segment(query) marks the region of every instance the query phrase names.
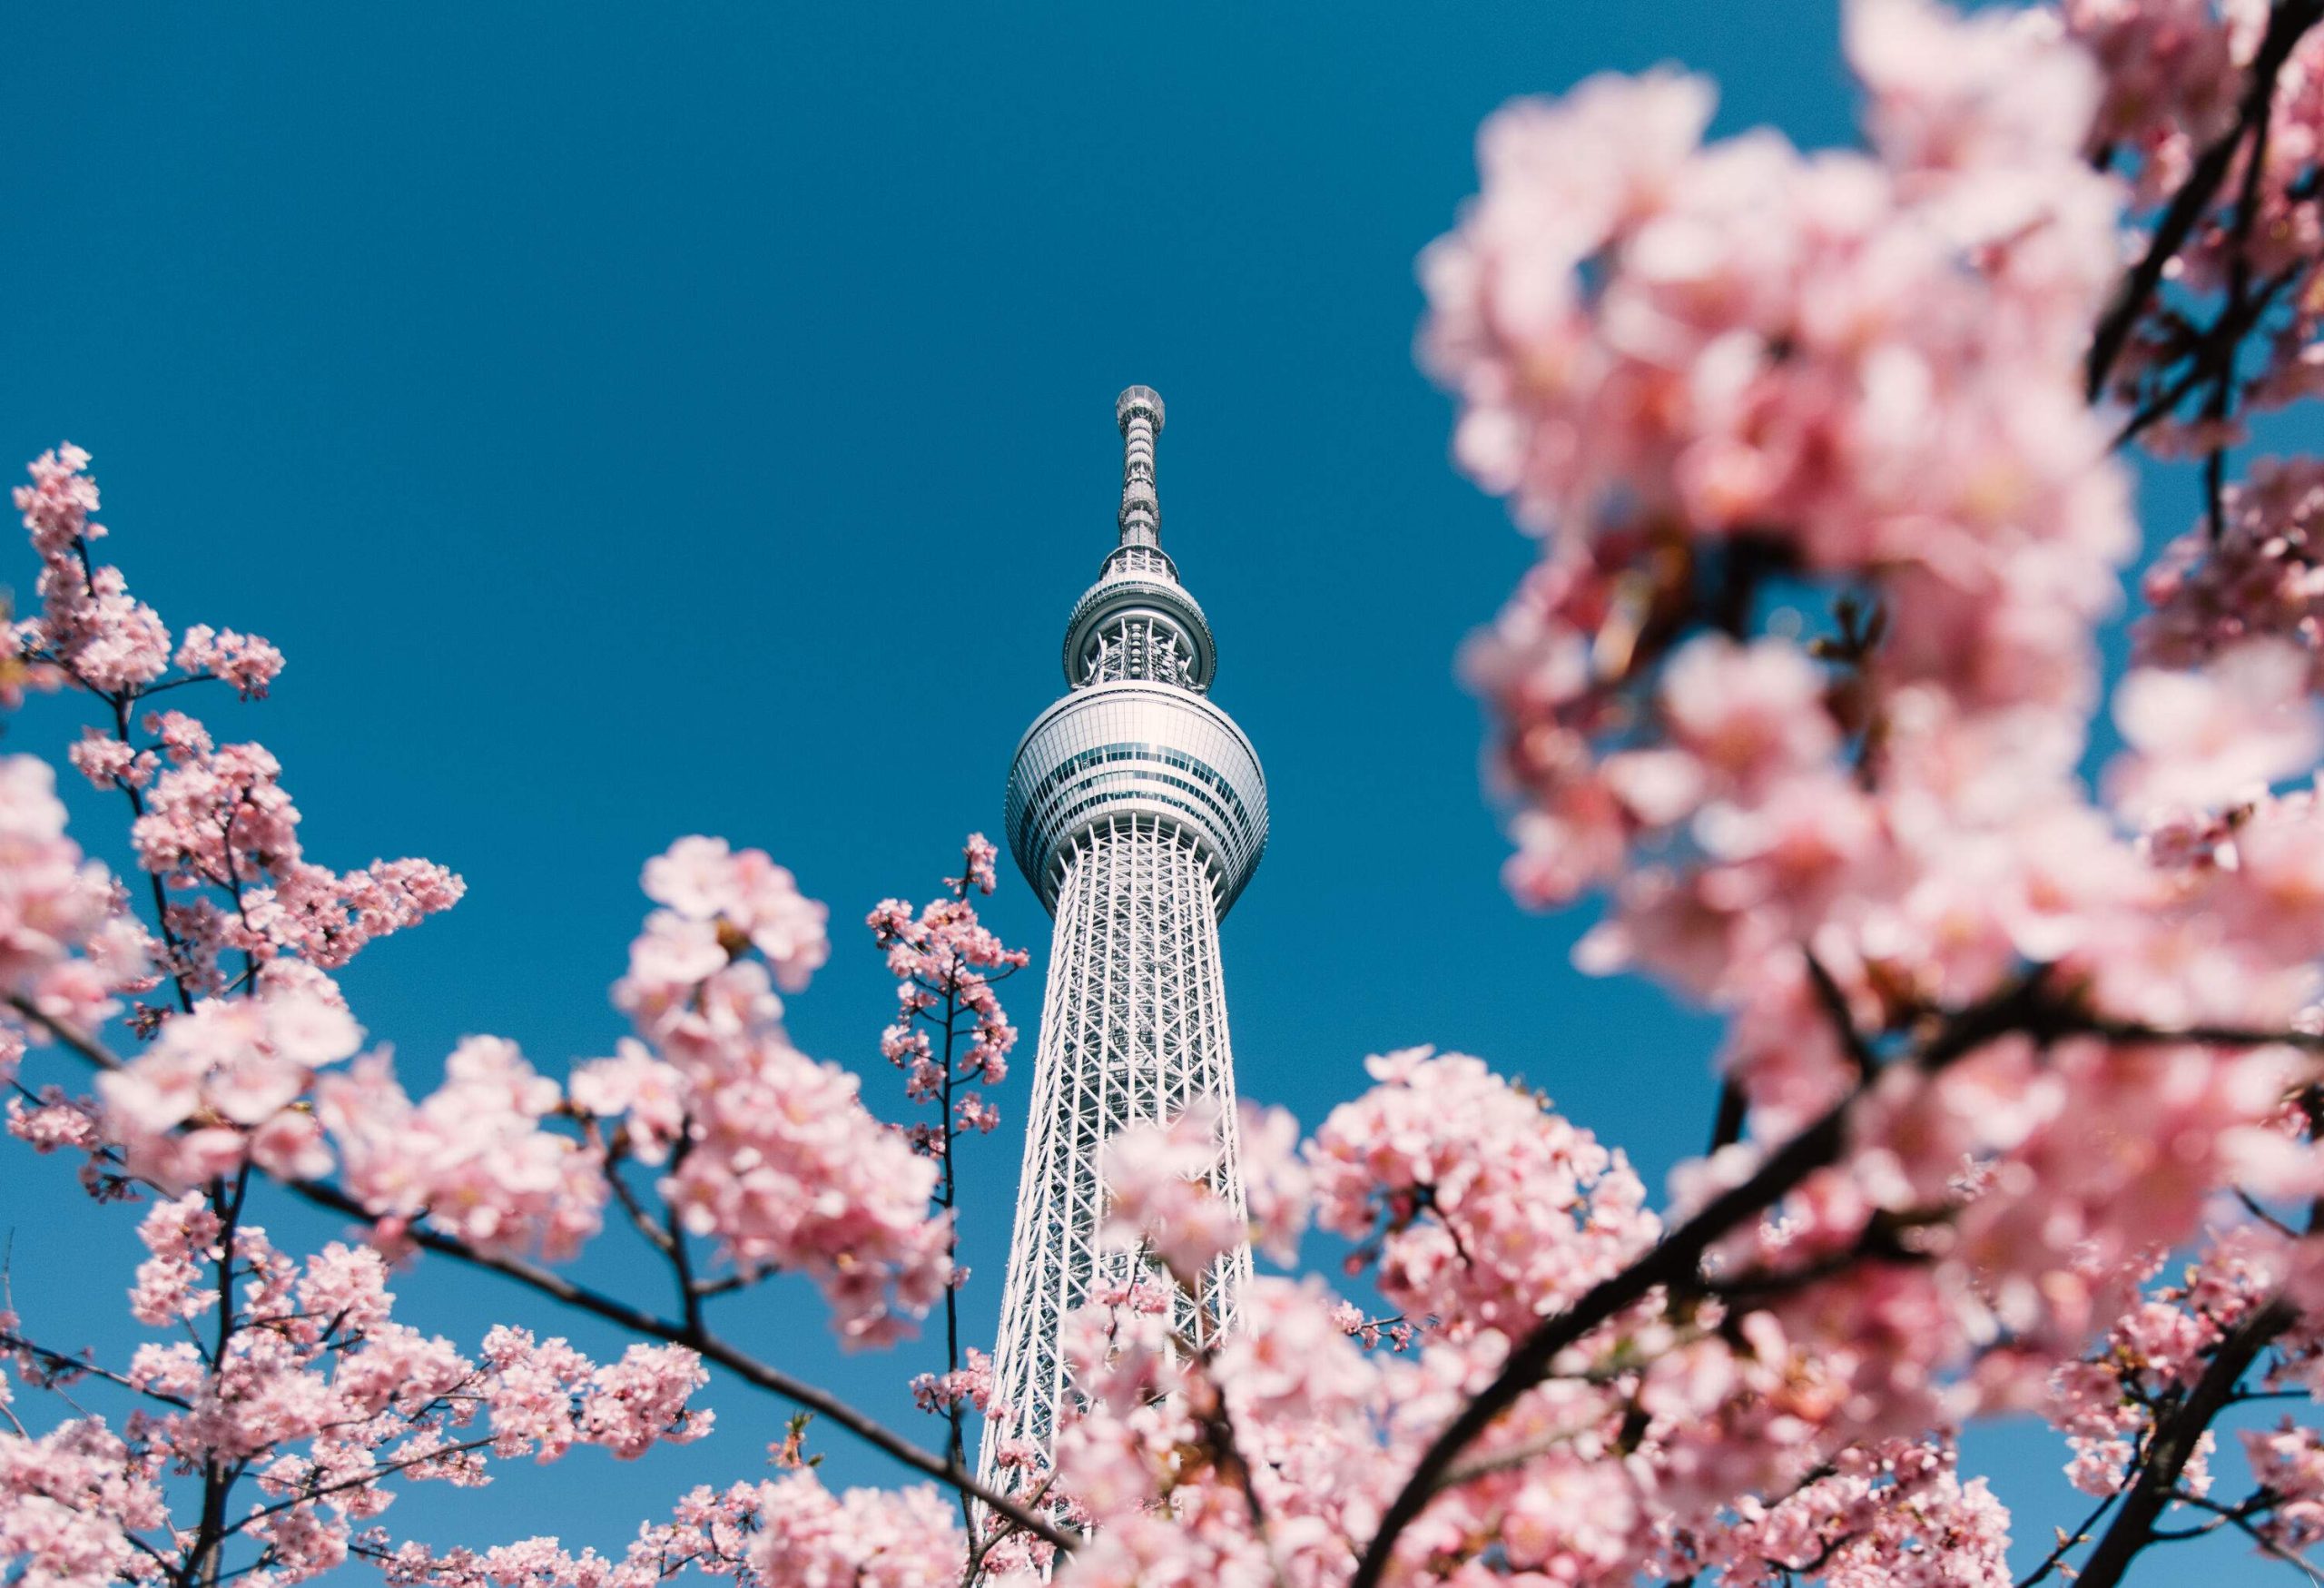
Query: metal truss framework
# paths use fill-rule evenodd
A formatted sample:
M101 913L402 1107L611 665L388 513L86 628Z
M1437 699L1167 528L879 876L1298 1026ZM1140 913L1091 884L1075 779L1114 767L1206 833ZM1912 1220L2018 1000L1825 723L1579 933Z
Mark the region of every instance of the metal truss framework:
M1101 1250L1103 1157L1108 1139L1128 1125L1169 1120L1204 1099L1222 1109L1224 1142L1209 1181L1239 1209L1243 1199L1235 1129L1235 1094L1211 872L1193 843L1173 824L1125 815L1077 836L1064 864L995 1376L997 1397L1009 1407L1008 1435L1049 1448L1068 1386L1058 1341L1060 1323L1100 1286L1130 1278L1136 1253ZM1178 1326L1192 1339L1229 1325L1251 1261L1246 1248L1220 1258L1205 1287L1201 1315L1182 1297Z
M1256 870L1266 837L1265 781L1246 736L1206 696L1216 666L1216 646L1203 614L1160 547L1153 454L1163 407L1150 390L1133 386L1116 404L1126 450L1119 541L1070 616L1063 660L1069 693L1035 720L1012 764L1007 812L1011 850L1056 919L994 1375L994 1413L987 1418L980 1465L984 1483L1005 1491L1020 1487L1024 1469L999 1458L1020 1441L1046 1457L1074 1392L1060 1349L1059 1326L1101 1287L1128 1279L1140 1258L1104 1241L1106 1144L1125 1126L1167 1121L1201 1102L1217 1110L1222 1135L1207 1181L1239 1211L1245 1205L1217 923ZM1195 1340L1233 1325L1251 1257L1240 1247L1218 1259L1196 1297L1178 1299L1180 1333Z
M1098 632L1085 658L1082 683L1157 681L1186 686L1194 666L1192 657L1182 653L1180 638L1165 625L1151 619L1124 618Z

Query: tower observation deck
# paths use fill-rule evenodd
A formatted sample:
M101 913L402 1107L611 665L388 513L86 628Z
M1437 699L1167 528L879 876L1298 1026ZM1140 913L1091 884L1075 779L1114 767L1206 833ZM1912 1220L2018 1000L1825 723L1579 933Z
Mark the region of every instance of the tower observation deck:
M1115 406L1125 450L1118 542L1068 619L1063 657L1068 692L1037 717L1019 745L1008 781L1004 818L1012 854L1056 921L994 1373L997 1414L987 1421L980 1470L989 1484L1016 1486L995 1459L1002 1444L1021 1439L1048 1453L1068 1391L1059 1347L1059 1323L1101 1283L1128 1277L1136 1255L1101 1250L1103 1150L1110 1135L1128 1125L1167 1120L1204 1099L1220 1110L1223 1143L1210 1181L1236 1208L1242 1206L1233 1071L1216 928L1256 870L1268 833L1265 781L1249 738L1208 696L1217 658L1210 626L1160 543L1154 451L1165 409L1154 390L1133 385ZM1220 1258L1180 1322L1195 1338L1231 1323L1251 1259L1240 1248Z

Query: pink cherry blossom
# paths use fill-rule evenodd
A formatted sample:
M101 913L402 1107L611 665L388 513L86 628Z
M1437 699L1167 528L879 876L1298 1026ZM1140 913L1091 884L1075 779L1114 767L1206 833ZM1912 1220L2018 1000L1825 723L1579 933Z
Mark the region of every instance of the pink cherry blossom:
M405 1093L383 1056L370 1056L321 1077L315 1086L316 1110L340 1158L346 1187L376 1216L426 1217L486 1251L522 1251L537 1248L553 1257L569 1256L598 1230L607 1193L595 1150L544 1125L564 1100L556 1082L537 1073L511 1043L497 1038L470 1037L447 1059L443 1086L417 1103Z
M1241 1105L1238 1135L1241 1175L1252 1239L1271 1259L1287 1266L1296 1261L1301 1237L1311 1217L1312 1179L1299 1155L1299 1133L1296 1121L1287 1110L1278 1108L1262 1110L1246 1103Z
M964 849L964 876L958 878L947 878L947 885L963 897L970 888L988 896L996 891L998 848L980 833L972 833L968 837Z
M673 1145L685 1135L686 1081L682 1070L655 1058L643 1043L625 1038L619 1043L615 1056L576 1066L566 1089L572 1104L588 1114L623 1119L629 1154L642 1163L657 1166L668 1159Z
M829 957L825 906L800 895L793 874L759 850L732 851L723 838L692 837L679 840L665 854L648 863L643 874L645 893L688 922L718 922L741 934L763 954L784 990L797 991Z
M2209 0L2066 0L2062 12L2069 33L2088 49L2102 74L2103 93L2093 135L2105 144L2124 149L2136 156L2143 196L2160 196L2181 182L2195 152L2222 131L2234 112L2238 66L2226 19Z
M238 1535L246 1534L276 1580L296 1583L374 1547L353 1530L390 1504L389 1478L469 1486L486 1481L488 1458L555 1457L576 1443L602 1445L622 1457L706 1434L711 1419L688 1403L705 1378L694 1353L675 1346L633 1346L619 1362L602 1367L563 1344L502 1328L487 1337L482 1365L392 1319L386 1266L375 1251L334 1243L302 1266L275 1249L261 1229L219 1218L202 1192L153 1208L141 1231L151 1251L132 1305L141 1321L158 1327L200 1319L197 1336L149 1341L111 1381L151 1398L114 1435L102 1420L76 1416L43 1439L0 1432L0 1551L49 1582L199 1578ZM0 1315L0 1340L47 1386L76 1376L83 1365L25 1340L14 1315ZM199 1517L177 1513L162 1475L201 1473L211 1494ZM258 1494L239 1512L214 1504L246 1472ZM481 1407L490 1432L473 1431Z
M992 1360L988 1354L971 1347L967 1353L967 1366L940 1375L926 1374L917 1375L910 1384L915 1403L928 1412L943 1412L960 1405L970 1405L982 1412L990 1407L993 1394Z
M2241 1439L2255 1477L2271 1498L2270 1514L2262 1526L2265 1536L2282 1550L2298 1554L2324 1541L2324 1440L2314 1428L2297 1427L2288 1419L2274 1431L2246 1431Z
M1716 1560L1723 1581L1773 1586L1811 1569L1837 1585L1926 1582L1961 1588L2006 1588L2015 1581L2008 1563L2009 1517L1981 1479L1961 1481L1950 1444L1895 1443L1849 1451L1833 1465L1836 1469L1773 1504L1747 1501L1730 1528L1713 1531L1701 1544L1705 1564Z
M89 518L98 508L98 488L86 471L89 454L69 444L44 454L30 466L33 485L16 487L13 497L43 567L36 586L41 612L13 626L14 650L26 662L87 689L131 696L163 675L170 664L170 634L153 608L129 596L120 569L95 562L87 550L106 530Z
M1117 1247L1148 1252L1182 1282L1192 1283L1218 1258L1242 1243L1246 1223L1236 1207L1215 1184L1222 1167L1222 1147L1216 1110L1197 1104L1165 1124L1143 1124L1117 1130L1108 1140L1102 1172L1109 1194L1105 1237Z
M1727 786L1750 790L1776 775L1824 762L1837 745L1838 732L1822 705L1829 686L1823 671L1797 646L1766 638L1742 647L1718 635L1698 637L1673 656L1662 677L1663 714L1674 744Z
M2174 673L2147 667L2132 672L2118 689L2113 711L2132 755L2115 770L2112 784L2115 799L2134 810L2155 811L2178 807L2211 808L2264 794L2271 784L2312 766L2324 739L2317 710L2308 697L2308 663L2292 646L2258 638L2221 653L2200 672Z
M0 1558L20 1563L25 1581L63 1585L113 1582L155 1583L165 1581L155 1563L137 1553L132 1536L162 1526L167 1518L160 1460L135 1450L112 1431L102 1417L69 1420L36 1440L0 1433Z
M2191 0L2068 0L2055 12L1850 0L1843 44L1864 104L1862 149L1802 152L1768 131L1709 141L1710 84L1669 68L1510 106L1480 138L1480 194L1423 260L1423 360L1456 399L1455 459L1534 536L1535 563L1462 666L1492 715L1490 778L1511 819L1511 888L1534 906L1602 896L1584 968L1646 972L1722 1022L1715 1147L1676 1166L1659 1214L1625 1157L1477 1058L1393 1052L1304 1145L1287 1112L1191 1110L1115 1137L1105 1259L1059 1338L1071 1382L1050 1446L1003 1441L1000 1468L1032 1520L960 1480L969 1415L996 1416L989 1358L961 1340L957 1222L985 1211L964 1162L1019 1041L996 987L1024 964L970 905L998 885L998 846L971 833L942 897L869 914L897 995L879 1045L915 1115L886 1124L851 1070L801 1050L783 1006L829 958L828 915L767 853L694 835L645 863L646 916L612 998L631 1030L558 1080L502 1038L470 1037L409 1091L332 979L359 949L457 901L460 879L419 859L327 869L268 749L143 697L181 685L263 698L284 663L266 640L205 623L173 633L109 563L84 452L44 453L15 496L39 569L0 687L78 690L100 709L64 760L128 814L137 888L84 858L41 762L0 758L1 1060L12 1138L75 1157L99 1200L145 1199L130 1313L151 1334L116 1360L54 1347L0 1313L0 1569L30 1583L292 1584L361 1562L398 1588L648 1588L689 1569L763 1584L1190 1583L1344 1588L1463 1408L1494 1397L1433 1479L1378 1580L1423 1588L1654 1581L2004 1588L2012 1518L1955 1454L1962 1419L2035 1412L2061 1434L2069 1481L2117 1504L2034 1571L2117 1581L2122 1553L2233 1526L2277 1554L2324 1544L2324 1457L2312 1427L2205 1426L2215 1404L2324 1386L2324 1245L2299 1225L2319 1198L2318 962L2324 962L2318 463L2291 458L2233 474L2250 412L2324 394L2324 33L2309 7ZM723 1297L779 1269L810 1279L850 1346L885 1343L944 1298L947 1355L898 1370L951 1439L910 1460L963 1491L827 1489L803 1419L768 1447L783 1475L693 1490L608 1554L547 1538L436 1549L382 1523L401 1484L483 1485L514 1460L637 1455L710 1433L707 1362L760 1387L789 1381L712 1320ZM389 1269L465 1259L628 1335L607 1358L511 1322L468 1351L396 1317ZM2132 667L2112 680L2102 638L2140 541L2121 449L2204 458L2205 519L2149 570ZM1251 1282L1228 1328L1191 1325L1206 1277L1246 1239L1289 1264L1312 1216L1386 1306L1357 1305L1310 1277ZM357 1235L301 1259L264 1228L285 1199L320 1203ZM617 1258L559 1277L608 1222L662 1273L634 1298ZM2091 789L2092 717L2110 687L2122 752ZM2143 1494L2170 1522L2122 1534Z
M2134 628L2141 659L2166 667L2193 667L2247 640L2271 638L2297 646L2307 658L2309 688L2324 682L2324 567L2319 566L2319 528L2324 526L2324 467L2310 459L2259 459L2247 478L2225 488L2223 533L2215 540L2201 528L2171 542L2143 577L2144 594L2152 610Z
M25 755L0 757L0 990L34 1004L45 1013L80 1026L95 1026L112 1009L109 995L116 984L142 969L135 948L108 958L125 960L110 970L74 956L100 941L115 912L114 883L102 866L85 858L65 833L65 810L55 795L54 773L44 763Z
M922 1150L949 1164L951 1137L958 1131L988 1133L999 1124L999 1111L980 1091L962 1089L970 1081L997 1086L1007 1077L1007 1060L1019 1037L998 999L997 983L1029 962L1026 951L1008 949L980 920L968 896L972 890L991 893L993 848L980 834L970 834L964 848L964 876L945 879L951 895L933 901L917 913L903 900L884 900L865 921L897 981L898 1016L881 1034L881 1054L905 1072L907 1097L936 1107L939 1123L913 1129L913 1139ZM938 1191L941 1206L952 1205L949 1183Z
M1659 1225L1643 1208L1644 1189L1626 1160L1470 1057L1418 1048L1366 1061L1377 1084L1364 1097L1332 1112L1307 1149L1320 1226L1354 1240L1376 1240L1381 1293L1411 1317L1430 1317L1456 1339L1485 1327L1509 1334L1572 1300L1650 1243Z
M930 1216L937 1169L864 1110L856 1076L799 1052L784 1032L769 969L797 981L824 958L823 906L798 899L788 873L755 851L736 855L720 840L686 839L648 866L645 885L665 907L649 915L614 1000L635 1021L641 1041L576 1070L576 1105L622 1120L622 1150L645 1162L671 1164L656 1189L686 1235L714 1241L718 1257L743 1279L777 1267L810 1274L836 1308L838 1327L852 1344L889 1340L945 1292L951 1277L950 1218Z
M175 1201L157 1204L142 1223L139 1236L152 1254L140 1267L131 1301L132 1314L142 1323L159 1326L175 1318L194 1318L216 1305L220 1293L214 1288L202 1288L200 1282L215 1262L222 1225L201 1193L189 1193Z
M285 665L281 653L265 640L229 629L219 633L206 625L195 625L186 629L175 655L174 665L187 675L205 675L231 683L243 698L264 698L269 686Z
M844 1583L864 1588L950 1588L959 1582L967 1546L944 1500L931 1488L921 1487L893 1493L858 1488L833 1496L811 1472L799 1472L768 1485L763 1498L763 1535L751 1551L752 1567L765 1588L822 1588Z

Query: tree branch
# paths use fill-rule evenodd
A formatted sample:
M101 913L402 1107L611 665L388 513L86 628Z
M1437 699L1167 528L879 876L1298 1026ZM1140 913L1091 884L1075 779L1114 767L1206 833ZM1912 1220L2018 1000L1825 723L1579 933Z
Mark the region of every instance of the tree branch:
M1720 1194L1630 1266L1595 1287L1564 1312L1545 1320L1513 1347L1499 1376L1463 1407L1426 1449L1387 1508L1349 1583L1349 1588L1380 1588L1398 1538L1448 1481L1458 1457L1527 1391L1549 1374L1556 1356L1659 1288L1696 1283L1703 1257L1715 1242L1774 1204L1840 1154L1852 1106L1865 1091L1861 1085L1803 1130L1776 1149L1748 1179ZM2296 1033L2230 1031L2206 1028L2178 1033L2114 1024L2067 1006L2048 991L2039 967L1985 1000L1952 1015L1907 1063L1930 1075L2002 1036L2018 1031L2046 1042L2063 1035L2121 1033L2115 1040L2132 1042L2193 1041L2250 1046L2287 1041L2314 1050L2324 1047L2324 1040Z
M90 1376L182 1410L192 1410L192 1404L182 1397L140 1385L123 1375L80 1358L43 1346L13 1332L0 1331L0 1349L20 1351L36 1357L56 1372L59 1376ZM50 1387L46 1385L34 1381L34 1387Z
M909 1467L985 1504L1060 1550L1071 1551L1077 1536L1043 1520L1006 1495L988 1489L960 1466L925 1451L829 1393L755 1358L698 1326L672 1322L522 1258L486 1252L446 1234L415 1223L407 1238L426 1249L507 1277L542 1295L639 1335L689 1347L748 1383L821 1415ZM89 1062L107 1071L125 1069L123 1061L87 1034L45 1014L20 994L9 993L5 1003ZM311 1204L371 1224L375 1217L353 1196L332 1183L271 1176L284 1189Z
M2256 1529L2249 1518L2253 1501L2248 1499L2240 1506L2230 1509L2206 1498L2182 1491L2171 1496L2175 1500L2211 1514L2218 1519L2202 1528L2171 1534L2155 1534L2154 1538L2174 1540L2202 1535L2224 1525L2232 1525L2250 1538L2260 1551L2299 1570L2311 1583L2324 1583L2324 1576L2306 1560Z
M2100 396L2140 316L2160 285L2170 261L2178 255L2229 174L2238 150L2271 114L2275 88L2282 68L2299 40L2324 15L2324 0L2279 0L2255 56L2236 123L2203 151L2158 223L2146 252L2125 278L2095 330L2085 364L2086 396L2094 402Z
M2237 1384L2260 1352L2296 1320L2297 1311L2280 1296L2248 1315L2221 1342L2193 1389L2158 1425L2122 1506L2090 1555L2078 1578L2079 1588L2115 1588L2133 1557L2153 1538L2154 1524L2172 1499L2182 1471L2211 1422L2228 1403Z
M2071 1534L2059 1529L2057 1544L2032 1573L2016 1583L2015 1588L2034 1588L2059 1568L2066 1553L2088 1539L2091 1531L2120 1498L2120 1491L2105 1495Z

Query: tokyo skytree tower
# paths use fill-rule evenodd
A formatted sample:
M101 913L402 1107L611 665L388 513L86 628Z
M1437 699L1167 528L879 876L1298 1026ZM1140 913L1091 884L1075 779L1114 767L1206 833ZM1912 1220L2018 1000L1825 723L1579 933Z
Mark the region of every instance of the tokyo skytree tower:
M1244 1199L1237 1159L1234 1079L1216 927L1256 868L1267 833L1265 783L1255 751L1239 726L1206 697L1216 661L1211 628L1161 546L1153 461L1165 409L1154 390L1135 385L1115 405L1126 454L1118 544L1068 617L1063 659L1069 691L1037 718L1019 745L1008 784L1004 818L1014 857L1056 920L995 1367L995 1400L1006 1412L987 1421L980 1472L995 1486L1015 1486L995 1460L1003 1442L1021 1438L1048 1453L1068 1391L1059 1347L1059 1321L1087 1300L1095 1283L1128 1277L1137 1254L1102 1249L1102 1158L1108 1137L1128 1125L1170 1119L1201 1099L1219 1106L1223 1139L1210 1181L1239 1210ZM1216 1263L1196 1307L1183 1301L1181 1325L1194 1337L1231 1322L1251 1258L1240 1247Z

